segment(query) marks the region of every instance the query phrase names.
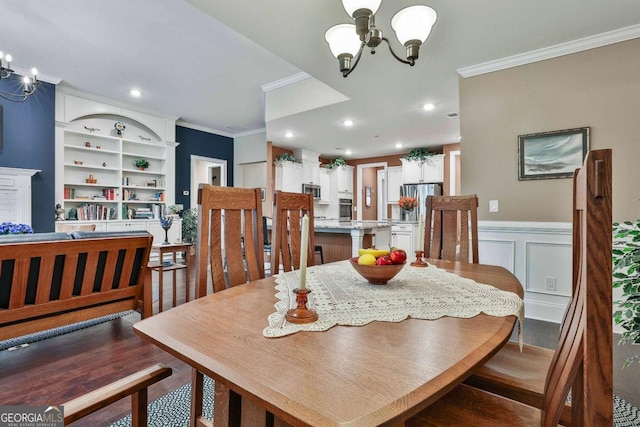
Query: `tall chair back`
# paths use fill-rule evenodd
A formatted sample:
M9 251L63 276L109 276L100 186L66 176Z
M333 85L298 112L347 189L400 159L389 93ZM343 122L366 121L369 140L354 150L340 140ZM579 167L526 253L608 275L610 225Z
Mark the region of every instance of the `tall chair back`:
M477 215L478 199L476 195L466 196L427 196L426 203L426 215L424 233L424 252L426 257L440 259L469 262L469 253L471 248L472 258L471 262L479 263L478 248Z
M230 287L265 277L264 268L262 205L260 189L252 189L214 186L206 184L200 184L198 192L198 210L196 278L198 297L206 295L208 278L207 272L210 265L214 293Z
M549 421L546 425L552 425L559 417L558 399L563 402L570 387L572 391L572 426L613 426L613 410L611 402L613 391L612 348L613 342L612 317L612 153L610 149L590 151L586 156L583 167L574 173L573 228L573 295L570 307L577 300L582 306L582 322L584 326L574 340L581 343L576 350L581 363L574 369L568 369L563 356L570 353L566 341L571 340L573 323L569 319L569 310L562 325L559 347L552 361L545 388L545 398L542 407L544 419ZM575 380L566 380L574 375Z
M472 425L476 426L515 425L539 425L546 427L557 426L565 408L566 399L570 389L572 394L570 422L563 421L563 425L594 427L613 426L612 313L612 177L611 150L596 150L588 153L581 169L576 170L574 177L573 247L574 271L573 294L562 323L559 343L548 367L540 411L492 393L483 392L467 385L461 385L406 423L408 427L432 425ZM522 377L527 377L528 371Z
M272 274L278 274L281 264L285 272L300 268L301 228L301 221L305 213L309 218L309 235L307 265L314 265L314 214L312 194L289 193L280 191L275 193L273 216L271 263Z

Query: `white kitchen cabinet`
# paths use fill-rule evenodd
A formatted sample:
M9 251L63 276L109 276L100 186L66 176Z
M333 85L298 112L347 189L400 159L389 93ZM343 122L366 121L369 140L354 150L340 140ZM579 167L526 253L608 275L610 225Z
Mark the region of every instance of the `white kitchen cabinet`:
M418 228L418 224L409 223L405 224L394 224L391 229L391 246L394 247L405 250L409 259L414 254L418 240L417 238Z
M335 168L331 170L331 185L333 190L337 191L337 193L345 193L352 196L353 190L353 166L347 166L340 166Z
M302 174L303 176L302 164L297 162L283 162L275 166L275 190L288 192L301 193L302 189Z
M321 190L321 197L319 201L320 204L329 204L330 202L331 186L331 182L329 174L329 170L325 168L319 168L319 179Z
M415 183L419 183L444 182L444 155L438 154L426 158L424 162L412 161L401 159L403 164L402 169L402 182L406 184Z
M391 204L397 203L400 197L400 188L403 183L403 168L399 166L397 167L387 167L387 179L388 187L387 202Z
M320 174L319 162L302 162L302 182L305 183L319 185L320 183L320 178L319 174Z

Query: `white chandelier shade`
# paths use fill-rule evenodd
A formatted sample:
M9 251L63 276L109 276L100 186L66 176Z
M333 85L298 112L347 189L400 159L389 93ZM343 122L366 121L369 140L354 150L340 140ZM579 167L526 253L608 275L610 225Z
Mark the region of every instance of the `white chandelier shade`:
M355 25L351 24L339 24L328 29L325 34L325 39L329 45L329 46L332 53L337 59L340 55L349 54L353 57L357 54L361 47L361 42L357 34L356 35Z
M434 9L423 5L418 5L405 8L396 13L392 19L391 25L400 43L404 45L411 40L418 40L422 43L427 39L437 18L437 14Z
M352 17L355 11L361 9L366 9L370 10L372 14L376 13L381 4L382 0L342 0L343 6L348 15Z

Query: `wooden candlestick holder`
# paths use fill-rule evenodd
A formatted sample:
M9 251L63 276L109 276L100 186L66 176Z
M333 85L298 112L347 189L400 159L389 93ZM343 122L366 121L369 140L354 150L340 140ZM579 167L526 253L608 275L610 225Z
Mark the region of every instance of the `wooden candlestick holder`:
M423 251L415 251L416 256L416 260L412 262L411 263L410 265L414 267L427 267L428 263L424 261L423 262L422 256L423 258Z
M305 324L314 322L318 320L318 313L313 309L307 308L308 297L306 296L312 291L308 289L297 288L292 291L296 294L296 301L297 307L293 309L289 309L284 317L288 322L296 324Z

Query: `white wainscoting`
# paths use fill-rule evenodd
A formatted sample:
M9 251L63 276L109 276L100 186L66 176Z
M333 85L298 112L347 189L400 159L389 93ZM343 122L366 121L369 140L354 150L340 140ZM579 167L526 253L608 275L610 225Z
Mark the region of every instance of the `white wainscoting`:
M525 317L558 323L562 320L563 315L571 294L572 282L572 223L548 223L481 221L478 225L479 237L479 263L502 266L514 274L520 281L525 291ZM555 281L556 290L548 290L547 280Z

